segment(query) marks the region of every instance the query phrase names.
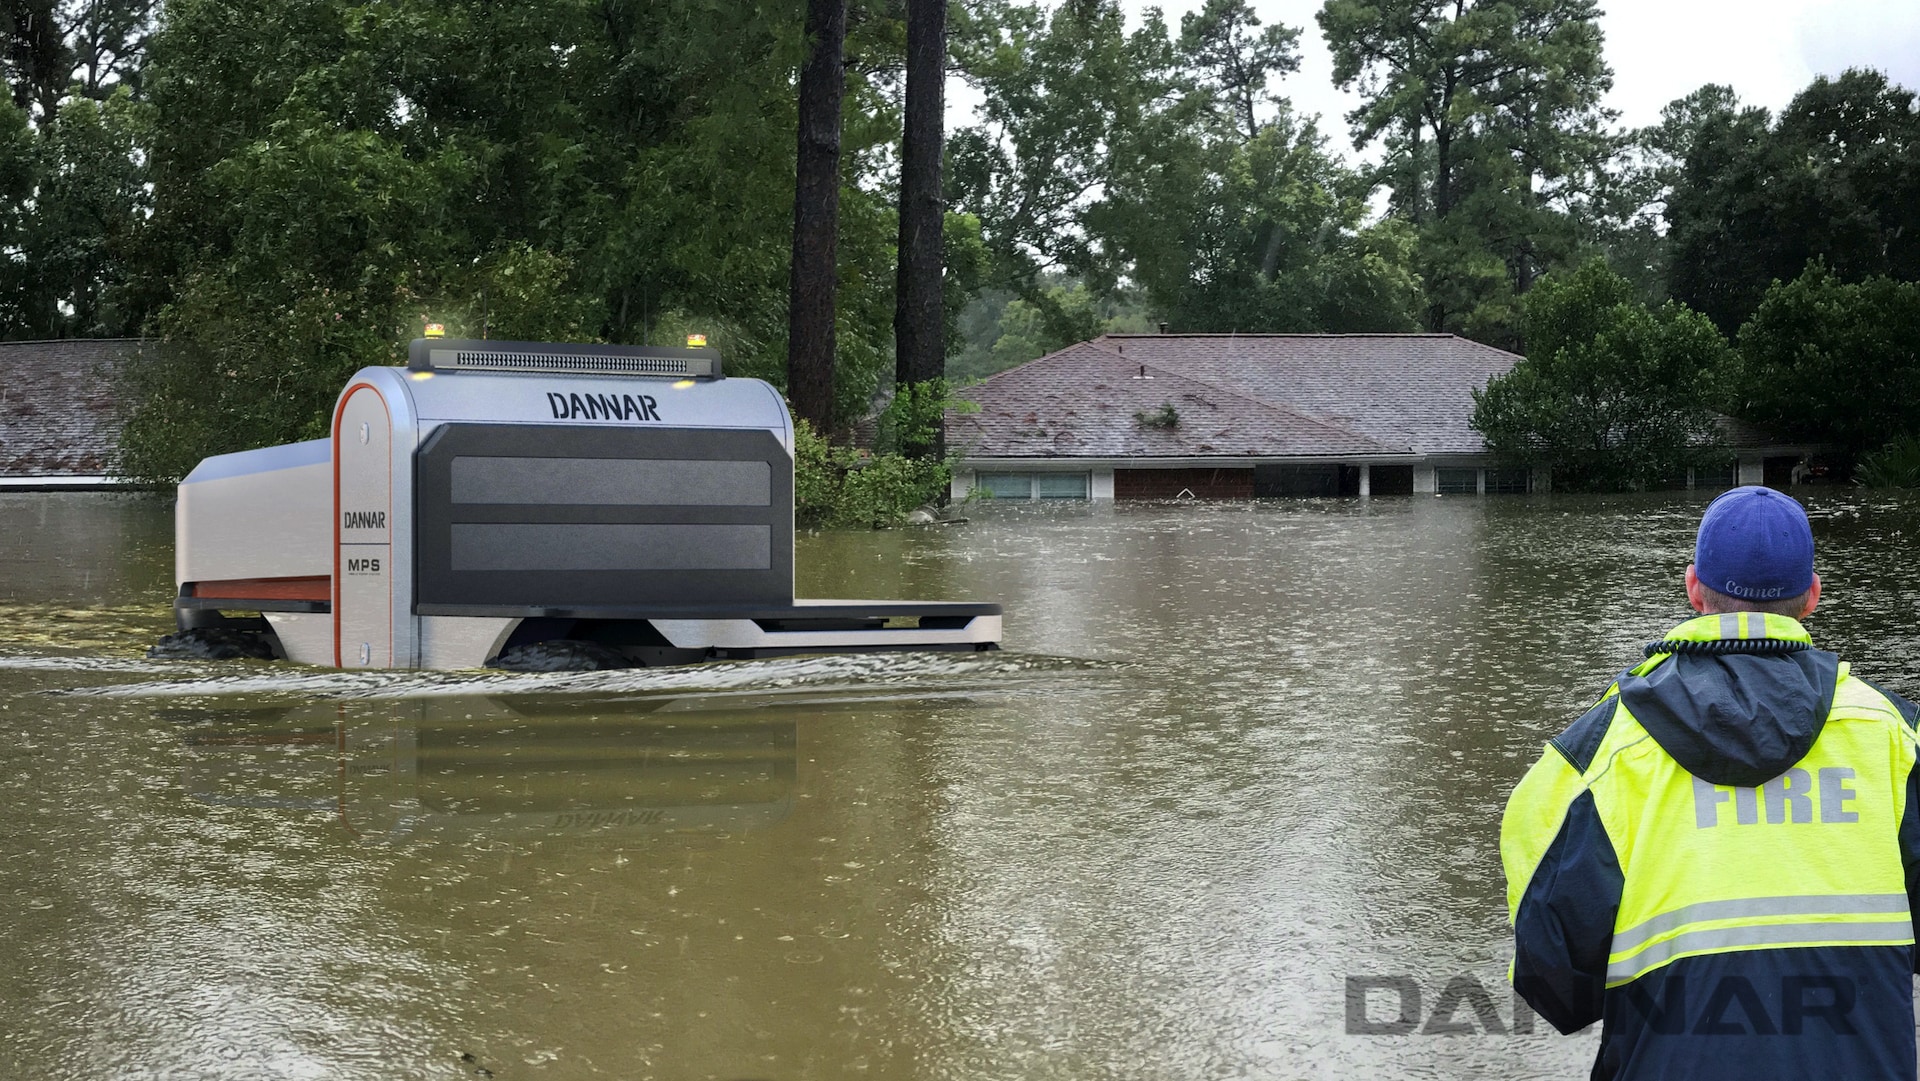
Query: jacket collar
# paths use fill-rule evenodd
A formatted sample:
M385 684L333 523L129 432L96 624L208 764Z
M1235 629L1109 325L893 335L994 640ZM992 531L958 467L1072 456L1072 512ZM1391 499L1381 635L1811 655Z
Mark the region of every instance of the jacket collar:
M1699 616L1679 625L1667 634L1664 640L1645 647L1648 656L1677 653L1788 653L1812 648L1811 637L1799 620L1784 616L1750 611Z
M1703 641L1773 639L1812 644L1810 635L1801 623L1789 617L1759 612L1738 612L1700 616L1681 624L1665 636L1667 641Z

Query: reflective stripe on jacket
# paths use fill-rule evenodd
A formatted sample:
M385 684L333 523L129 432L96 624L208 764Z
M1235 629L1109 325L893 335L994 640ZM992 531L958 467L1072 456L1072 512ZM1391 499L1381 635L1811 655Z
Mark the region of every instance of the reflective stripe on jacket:
M1678 627L1547 749L1512 794L1503 823L1501 848L1516 946L1512 982L1535 1009L1564 1033L1605 1019L1595 1077L1915 1077L1911 975L1914 971L1914 889L1920 882L1920 796L1916 791L1915 706L1858 678L1830 654L1815 650L1798 621L1759 613L1705 616Z

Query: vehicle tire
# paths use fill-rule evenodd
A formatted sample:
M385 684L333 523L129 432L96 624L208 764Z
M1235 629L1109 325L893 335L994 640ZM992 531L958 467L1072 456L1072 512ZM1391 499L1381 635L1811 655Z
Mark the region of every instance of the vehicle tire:
M147 651L147 656L152 659L215 660L247 659L272 660L277 657L272 642L260 632L219 627L197 627L166 635Z
M513 646L486 661L486 667L518 672L558 672L615 670L636 667L636 663L618 651L594 642L565 639L556 639Z

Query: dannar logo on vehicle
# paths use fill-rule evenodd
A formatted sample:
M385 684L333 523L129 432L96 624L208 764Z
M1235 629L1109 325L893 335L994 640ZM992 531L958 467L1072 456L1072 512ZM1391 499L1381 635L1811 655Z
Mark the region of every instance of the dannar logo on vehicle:
M548 392L546 396L554 419L567 419L656 421L661 419L657 411L657 403L653 396L628 394L589 394Z
M362 529L386 529L386 511L380 511L347 511L343 513L343 529L349 530Z

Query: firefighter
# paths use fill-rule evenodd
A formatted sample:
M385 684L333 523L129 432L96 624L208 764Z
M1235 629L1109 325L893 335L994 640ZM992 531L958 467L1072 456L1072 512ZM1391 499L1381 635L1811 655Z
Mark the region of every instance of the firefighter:
M1547 748L1509 798L1500 843L1516 950L1510 977L1517 991L1563 1034L1603 1023L1594 1078L1915 1078L1915 888L1920 886L1920 812L1916 805L1915 704L1852 673L1834 654L1816 649L1802 624L1821 599L1809 520L1797 500L1763 487L1740 487L1715 499L1703 516L1684 584L1697 617L1676 627Z

